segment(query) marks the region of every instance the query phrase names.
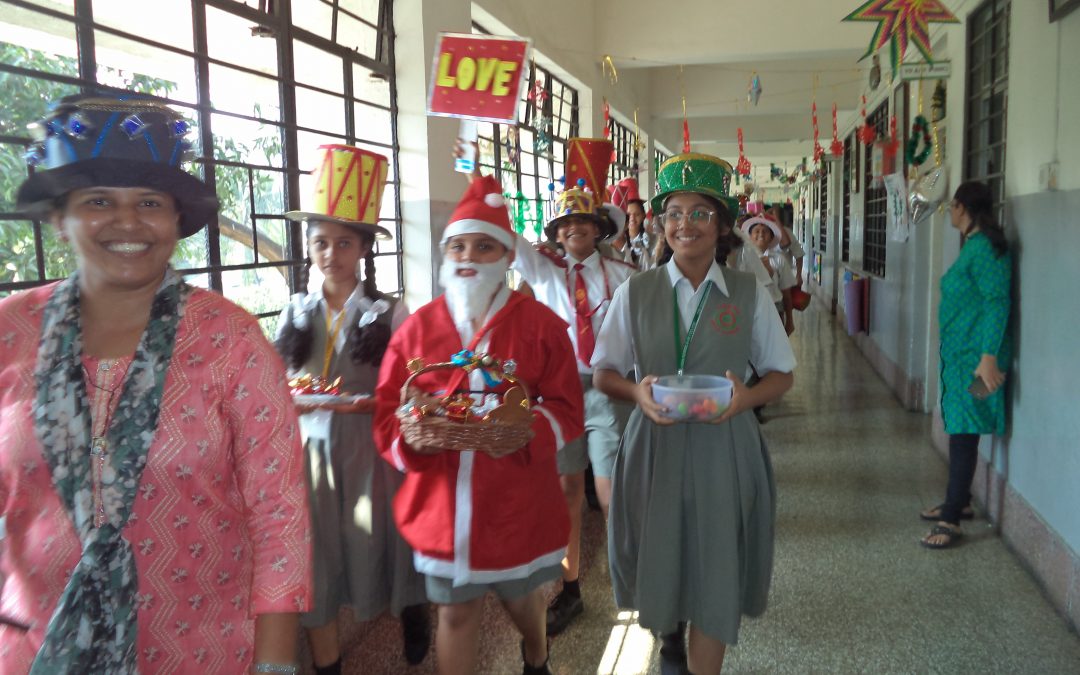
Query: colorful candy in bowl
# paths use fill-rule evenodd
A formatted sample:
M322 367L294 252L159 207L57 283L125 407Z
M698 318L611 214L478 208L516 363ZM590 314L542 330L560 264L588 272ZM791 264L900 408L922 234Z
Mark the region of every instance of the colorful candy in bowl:
M653 398L667 409L663 416L680 422L707 422L720 416L727 408L731 400L733 388L732 382L725 377L713 375L673 375L660 377L652 386Z

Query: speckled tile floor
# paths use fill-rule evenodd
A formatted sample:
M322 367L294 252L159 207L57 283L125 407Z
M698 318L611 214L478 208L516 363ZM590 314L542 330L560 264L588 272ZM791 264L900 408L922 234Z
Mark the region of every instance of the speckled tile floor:
M769 610L762 618L745 621L738 645L728 650L725 673L1080 673L1080 642L983 518L968 525L962 545L946 551L926 551L917 542L926 529L917 512L941 501L947 469L929 444L929 416L904 411L837 325L818 308L799 316L793 341L799 361L795 387L782 401L767 408L765 428L777 477L779 495L777 557ZM609 589L603 524L597 511L586 513L583 585L587 612L553 643L551 665L555 675L658 674L659 667L651 637L634 624L632 615L615 610ZM402 660L399 624L385 618L365 624L348 624L343 632L346 673L372 675L437 673L433 652L422 665L409 669ZM502 675L522 672L517 637L498 604L489 599L483 634L480 673Z

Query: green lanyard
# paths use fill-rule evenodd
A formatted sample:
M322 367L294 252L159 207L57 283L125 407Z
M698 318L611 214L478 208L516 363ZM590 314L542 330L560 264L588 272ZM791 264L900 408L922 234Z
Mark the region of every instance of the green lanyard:
M703 310L713 285L712 281L706 280L707 287L697 306L696 311L684 340L681 340L681 314L677 291L673 286L674 324L674 333L677 361L677 372L678 376L683 376L686 359L689 347L697 328Z

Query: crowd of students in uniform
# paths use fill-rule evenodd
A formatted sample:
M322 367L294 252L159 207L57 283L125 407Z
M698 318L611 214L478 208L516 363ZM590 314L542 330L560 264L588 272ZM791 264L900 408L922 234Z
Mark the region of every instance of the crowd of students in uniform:
M642 200L632 179L605 189L611 144L603 139L570 139L566 188L550 204L543 242L533 246L514 230L499 181L476 173L440 236L439 296L413 313L375 286L375 243L392 235L378 223L388 158L351 146L326 145L309 210L283 214L304 223L308 262L270 344L251 315L216 294L190 286L168 263L178 243L218 217L214 190L181 168L188 126L172 109L128 91L67 96L38 123L28 161L36 167L15 196L20 210L53 226L76 254L72 277L0 299L0 531L0 656L5 672L298 673L297 640L304 628L317 674L341 673L339 611L347 607L362 621L388 611L401 619L405 662L427 659L433 639L440 674L476 672L484 597L494 592L520 635L523 673L549 673L549 641L584 611L580 583L581 522L587 465L606 522L610 580L617 606L637 611L639 624L658 635L663 673L716 674L743 618L765 611L772 573L776 487L757 412L792 387L795 360L789 340L804 256L783 209L745 215L729 192L733 167L710 154L682 153L659 165L653 198ZM968 516L978 434L1003 431L1011 258L985 184L960 185L949 211L969 244L942 282L942 408L952 453L946 502L920 515L937 523L922 544L943 549L959 540L959 520ZM659 376L685 372L723 376L733 383L729 407L708 423L676 423L651 391ZM515 422L515 440L447 450L447 436L415 432L428 416L446 428L486 415ZM526 282L518 291L506 283L512 269ZM320 386L291 392L287 378ZM310 268L322 278L308 291Z

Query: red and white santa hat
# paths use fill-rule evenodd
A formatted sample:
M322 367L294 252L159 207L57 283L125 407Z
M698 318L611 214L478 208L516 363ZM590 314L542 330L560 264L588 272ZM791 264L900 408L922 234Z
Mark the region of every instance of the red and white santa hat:
M512 228L509 214L499 182L493 176L485 176L471 183L452 215L440 241L440 246L444 246L450 238L461 234L480 233L490 236L512 250L515 246L516 235Z

